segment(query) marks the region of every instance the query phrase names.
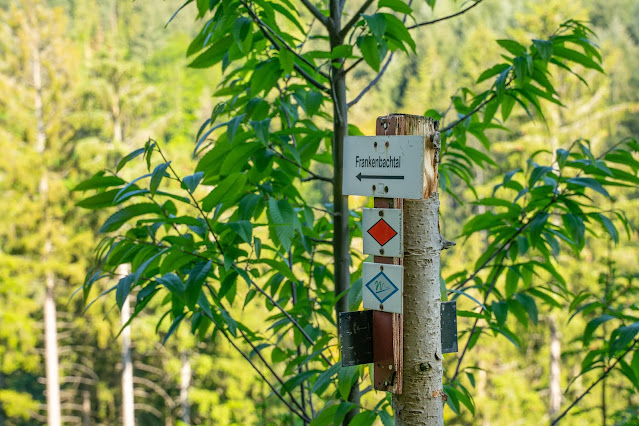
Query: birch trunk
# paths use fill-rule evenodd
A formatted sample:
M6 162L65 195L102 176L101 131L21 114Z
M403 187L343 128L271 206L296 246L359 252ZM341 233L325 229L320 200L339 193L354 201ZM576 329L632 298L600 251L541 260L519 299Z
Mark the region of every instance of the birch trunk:
M133 371L131 351L131 341L130 326L128 326L121 332L122 344L122 412L123 426L135 426L134 398L133 375ZM131 315L130 300L128 296L123 304L121 311L121 324L123 325L127 322ZM119 276L125 276L130 274L130 265L126 264L119 265L117 271Z
M191 425L190 407L188 399L188 394L191 382L192 370L187 351L183 351L181 354L180 386L180 394L181 416L182 421L187 425Z
M49 426L57 426L61 424L60 384L57 333L57 313L54 294L55 280L54 272L48 267L47 262L53 249L49 234L51 227L48 215L49 194L48 165L46 161L46 150L47 146L42 95L42 65L40 53L40 40L36 33L34 44L32 48L32 70L33 86L35 90L34 103L34 108L36 116L36 151L40 154L45 164L39 184L40 196L43 202L43 225L45 232L44 251L42 258L45 269L44 275L45 281L45 296L43 310L45 334L45 364L46 384L47 422Z
M427 136L424 170L426 185L425 200L404 200L404 237L403 354L403 390L401 395L393 395L393 405L396 425L421 425L436 426L443 425L443 370L442 365L440 315L441 294L439 282L440 268L440 255L443 240L439 231L439 195L437 191L437 172L440 144L435 122L431 119L417 116L404 116L404 130L396 134L421 134Z
M561 348L560 337L557 328L554 316L550 316L549 320L550 334L550 366L549 389L549 410L550 418L553 419L558 415L561 407L561 401L560 372L560 364Z

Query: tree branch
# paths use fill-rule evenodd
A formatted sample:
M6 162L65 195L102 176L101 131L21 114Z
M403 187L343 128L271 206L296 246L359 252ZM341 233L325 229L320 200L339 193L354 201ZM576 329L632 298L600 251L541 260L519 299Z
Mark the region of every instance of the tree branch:
M635 339L630 347L608 367L604 369L604 373L590 386L568 407L557 417L552 421L550 426L554 426L584 397L600 382L607 377L607 376L614 368L628 353L632 351L639 341L639 339Z
M453 128L461 123L468 118L476 113L484 107L485 105L496 97L496 95L493 95L482 102L474 109L456 121L452 123L448 126L439 131L443 133Z
M301 0L301 1L310 13L317 19L326 27L328 27L328 18L324 15L323 15L319 9L308 0Z
M218 326L218 329L226 339L233 347L251 366L258 374L261 378L270 388L273 392L288 408L292 412L302 419L303 421L310 422L310 419L304 414L297 411L283 396L274 386L264 375L250 358L248 355L246 355L228 335L226 331L221 327ZM217 323L213 317L207 313L203 312L206 317L210 319L213 323L217 325Z
M469 347L470 342L478 324L479 318L476 318L464 348L461 354L458 359L456 366L455 371L450 381L454 381L458 375L462 361ZM496 271L495 276L491 282L489 288L484 297L483 303L484 307L489 297L493 290L500 273L503 268L503 262L504 258L502 258L497 268L497 273ZM483 308L482 306L479 313L483 312Z
M333 180L330 178L319 175L318 175L307 168L304 167L280 153L271 146L269 148L274 154L283 159L298 167L311 175L313 179L328 182L333 183Z
M280 51L282 47L276 41L273 37L280 41L285 49L290 51L293 55L301 60L306 64L315 69L314 65L305 58L299 54L281 38L278 34L262 21L244 0L240 0L242 4L246 7L248 12L252 19L258 26L265 37L269 40L276 50ZM311 84L324 92L329 93L329 89L314 78L298 65L294 63L294 69L305 79ZM316 70L319 74L328 79L329 77L326 73Z
M339 34L339 37L344 38L353 26L356 24L360 17L360 15L364 13L373 2L373 0L366 0L364 3L348 22L343 26Z
M376 77L361 91L357 97L347 104L348 108L354 105L371 89L372 89L381 78L387 69L394 55L394 52L391 52L386 62Z
M454 18L463 14L467 12L475 7L480 4L484 0L475 0L474 4L456 13L440 18L430 21L419 23L406 28L409 30L416 28L433 24L450 19Z

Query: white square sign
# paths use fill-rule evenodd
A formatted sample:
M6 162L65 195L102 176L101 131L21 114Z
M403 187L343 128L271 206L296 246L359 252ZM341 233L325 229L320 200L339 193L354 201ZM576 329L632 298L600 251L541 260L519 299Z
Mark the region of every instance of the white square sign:
M380 264L376 263L364 262L363 267L363 285L362 289L363 307L366 309L397 313L401 314L403 311L403 266L399 265Z
M422 199L424 195L424 164L425 136L415 135L403 136L350 136L345 138L344 145L343 180L342 191L344 195L356 195L389 198Z
M368 254L392 257L403 257L403 232L402 209L378 208L363 208L362 228L363 238L363 253Z

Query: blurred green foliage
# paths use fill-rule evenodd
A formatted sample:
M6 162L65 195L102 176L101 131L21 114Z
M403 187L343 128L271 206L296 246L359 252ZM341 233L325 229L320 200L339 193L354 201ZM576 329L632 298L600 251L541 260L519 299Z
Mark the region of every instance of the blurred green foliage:
M461 348L469 334L478 336L457 375L455 355L445 357L449 397L447 424L536 424L549 422L549 322L559 324L562 345L561 382L565 405L581 394L616 357L627 324L636 323L637 233L636 147L603 155L618 142L638 133L639 27L635 18L638 6L633 0L554 2L485 2L470 13L414 35L413 55L397 55L376 87L350 110L350 122L366 134L374 133L374 117L395 111L444 117L443 129L482 103L481 123L500 123L509 117L508 133L496 127L483 130L473 118L443 134L441 227L446 238L456 237L457 247L442 254L442 273L448 287L484 300L485 311L467 297L459 297ZM231 195L261 180L274 166L266 160L247 178L232 173L260 149L260 138L269 141L267 116L257 111L251 122L236 121L216 131L216 157L196 168L191 155L196 138L207 148L207 137L194 137L207 116L233 118L234 105L225 111L213 110L220 96L234 95L238 85L223 85L222 66L205 69L187 68L186 47L199 35L192 22L199 11L188 7L163 28L179 4L113 1L96 3L62 1L0 3L0 145L0 186L4 195L0 228L0 424L30 424L44 420L42 306L45 270L55 271L64 413L67 423L80 423L86 414L94 424L117 424L120 418L119 317L113 294L97 300L88 310L73 292L81 288L94 257L98 230L108 217L101 209L79 210L73 205L82 198L71 190L102 168L115 172L120 157L155 139L188 191L204 197L203 206L220 218L226 208L234 214L216 225L226 247L236 246L235 258L246 257L244 243L253 241L253 250L287 253L293 271L258 253L254 268L271 276L263 288L285 305L296 290L303 300L289 312L310 323L309 309L316 301L304 299L304 285L285 285L312 274L319 290L330 278L330 245L320 246L308 262L306 236L322 242L330 232L329 220L309 207L330 208L330 191L322 181L294 185L284 174L277 175L270 190L296 202L242 200L259 211L246 217L232 209ZM299 422L219 333L211 339L201 319L192 319L195 338L186 327L172 328L181 314L167 291L163 300L151 300L133 324L137 417L139 424L175 423L183 414L179 405L180 370L186 353L193 370L189 399L193 424L278 424ZM216 277L222 332L249 334L286 379L294 379L303 337L248 286L234 284L252 279L243 268L229 268ZM597 71L599 61L576 63L575 70L589 85L567 72L554 76L545 96L562 103L515 103L533 70L523 65L529 56L543 55L543 45L530 39L547 39L568 19L588 21L597 34L605 75ZM639 360L635 350L606 379L608 395L603 413L601 384L566 419L586 424L628 424L637 420ZM358 45L369 68L356 68L349 92L355 95L369 83L383 63L384 31L369 17L370 34L362 35ZM45 69L44 116L48 145L44 154L37 153L30 46L37 37ZM292 103L303 107L298 120L316 114L318 124L330 119L315 91L294 85L278 100L282 122ZM128 181L149 172L152 192L180 188L155 166L164 164L153 144L153 169L137 158L118 173ZM336 376L333 394L343 396L354 375L369 376L363 367L357 371L323 374L312 369L316 409L323 408L323 388ZM277 65L268 63L252 78L253 62L242 72L252 91L268 90L272 68L291 70L291 59L280 53ZM311 154L325 143L326 133L316 138L310 132L299 149L282 152L309 168ZM425 3L413 5L415 15L426 19L457 10L458 3L439 1L433 12ZM471 276L484 255L511 238L515 240L475 277ZM504 61L516 80L496 79L505 68L476 85L482 71ZM94 201L93 208L111 205L115 197L146 188L145 182ZM94 282L89 301L118 284L116 276ZM229 144L254 133L257 141L234 158ZM330 176L330 159L322 149L311 171ZM332 298L325 296L316 325L330 323ZM200 295L188 296L189 275L183 312L195 311ZM41 199L38 186L44 173L49 177L48 199ZM159 251L148 250L133 259L134 268ZM373 393L364 398L365 408L386 401ZM555 196L566 203L556 210L545 206ZM54 246L46 262L42 261L46 239ZM172 210L179 201L166 198L161 208ZM587 205L579 215L570 195ZM229 189L207 193L199 184ZM256 360L256 350L242 342L244 351ZM556 174L560 161L573 175ZM186 223L196 236L204 224ZM489 299L486 289L491 280L495 291ZM524 225L523 239L511 233ZM277 167L286 169L288 160L278 159ZM276 136L283 142L289 135L283 130ZM192 241L170 242L186 248ZM366 201L355 197L354 210ZM142 238L133 230L124 237ZM268 331L265 318L276 324Z

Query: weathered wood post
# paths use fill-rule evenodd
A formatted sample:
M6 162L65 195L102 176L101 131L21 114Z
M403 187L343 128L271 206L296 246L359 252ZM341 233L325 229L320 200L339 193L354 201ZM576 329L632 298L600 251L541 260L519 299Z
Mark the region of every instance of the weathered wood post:
M396 425L443 425L443 399L440 308L441 298L439 281L440 269L440 254L443 240L439 231L438 163L439 159L440 141L436 123L432 119L420 116L394 114L378 118L377 133L388 135L426 135L426 145L424 171L425 191L423 200L403 200L404 226L403 360L403 384L401 394L393 394L393 404Z
M362 295L364 311L340 313L340 325L342 361L343 366L374 363L373 384L375 389L392 392L396 425L443 425L443 385L442 353L457 352L457 337L454 301L442 304L439 280L440 272L440 254L445 242L439 231L438 166L440 150L440 138L435 120L421 116L393 114L378 118L376 136L348 137L344 147L344 194L374 196L374 208L362 211L363 253L375 256L372 262L364 262Z

